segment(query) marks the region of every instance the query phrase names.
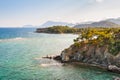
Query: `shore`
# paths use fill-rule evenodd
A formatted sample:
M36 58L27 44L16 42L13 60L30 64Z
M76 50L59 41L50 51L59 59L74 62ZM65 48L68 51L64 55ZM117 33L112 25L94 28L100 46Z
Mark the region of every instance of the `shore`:
M102 66L103 65L93 64L85 63L78 61L62 61L61 56L60 55L48 56L48 55L41 58L51 59L55 60L64 64L66 64L79 65L89 67L95 67L103 70L112 72L120 74L120 68L119 68L114 65Z

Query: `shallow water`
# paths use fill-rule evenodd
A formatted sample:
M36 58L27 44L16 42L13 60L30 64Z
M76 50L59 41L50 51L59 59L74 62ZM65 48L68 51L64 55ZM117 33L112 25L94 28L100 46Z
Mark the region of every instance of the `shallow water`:
M61 51L68 47L73 43L73 39L77 37L77 35L67 34L52 34L34 33L34 31L35 29L15 28L11 29L7 28L3 28L1 29L0 30L0 80L113 80L113 77L117 76L120 77L120 75L118 74L113 73L90 67L77 66L73 65L63 65L53 60L41 59L42 56L51 55L60 54Z

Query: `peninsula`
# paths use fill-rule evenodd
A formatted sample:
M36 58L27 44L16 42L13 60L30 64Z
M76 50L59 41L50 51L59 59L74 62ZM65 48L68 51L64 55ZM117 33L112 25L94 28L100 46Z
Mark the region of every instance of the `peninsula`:
M118 73L120 73L120 28L90 28L71 28L65 27L64 26L65 30L70 29L72 30L73 29L73 32L70 33L72 33L77 32L79 35L80 36L75 39L74 40L74 44L73 44L68 48L63 50L60 55L53 57L53 59L60 61L64 63L72 63L83 64L91 66L94 66L106 69L106 70ZM54 30L53 33L66 33L64 32L56 32ZM62 31L64 31L63 27L61 27L60 27ZM47 33L51 33L53 31L49 32ZM57 28L55 27L50 27L53 28ZM59 29L55 30L58 31L59 31ZM45 30L48 31L50 30ZM48 27L47 29L49 29Z
M106 69L110 71L120 73L120 27L111 28L101 27L97 27L79 28L73 28L66 26L52 26L54 27L42 28L38 28L36 31L36 32L41 33L72 33L76 33L80 36L75 39L74 40L74 44L73 44L68 48L62 51L60 55L53 58L56 60L58 60L64 63L71 63L84 64L88 65L95 66Z
M36 32L39 33L51 33L55 34L68 33L78 33L82 30L79 28L71 27L65 26L61 26L57 25L59 26L55 26L44 28L37 28Z
M70 63L85 64L93 66L95 66L103 68L113 72L120 73L120 28L86 28L84 29L83 29L79 35L79 37L75 39L74 40L74 44L73 44L68 48L62 51L59 57L57 56L55 59L59 60L64 63L68 63L68 62Z

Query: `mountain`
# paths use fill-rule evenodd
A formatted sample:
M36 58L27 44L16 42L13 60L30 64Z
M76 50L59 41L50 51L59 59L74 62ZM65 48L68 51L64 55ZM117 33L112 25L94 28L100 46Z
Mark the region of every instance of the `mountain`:
M24 25L21 27L26 28L34 28L36 26L30 25Z
M92 21L88 21L86 22L82 22L78 24L90 24L94 22Z
M88 24L78 24L73 27L79 28L92 27L118 27L119 25L115 23L108 21L104 20L104 21L95 22Z
M112 18L110 19L105 20L111 22L112 22L120 25L120 18L115 18L117 19Z
M48 21L46 22L39 27L45 28L43 27L49 27L59 25L65 26L69 26L73 27L75 25L71 23L62 22L58 22L52 21Z

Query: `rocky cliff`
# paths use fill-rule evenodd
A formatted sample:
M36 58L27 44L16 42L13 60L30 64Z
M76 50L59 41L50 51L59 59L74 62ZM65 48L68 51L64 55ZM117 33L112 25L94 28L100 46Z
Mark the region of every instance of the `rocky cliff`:
M87 30L82 32L84 33L81 33L79 37L74 40L74 44L70 46L70 47L66 49L61 52L61 61L64 62L75 62L88 64L106 68L108 70L115 72L120 73L120 34L119 36L120 32L120 29L118 28L112 28L108 29L107 28L103 29L85 29Z
M114 73L116 69L116 72L120 73L119 71L120 69L119 70L120 64L120 52L115 56L110 53L108 49L108 45L100 46L92 44L88 44L84 43L82 44L80 45L82 46L76 46L75 44L70 46L70 47L62 51L61 56L62 63L63 62L78 62L90 64L99 66L103 67L108 68L109 71L110 69L111 69L111 72L113 69L115 69L114 71ZM111 68L112 68L114 68L112 69Z
M105 66L111 65L115 65L120 66L119 62L120 64L120 52L115 56L111 54L108 50L108 49L107 45L102 46L100 47L96 45L91 45L93 44L89 45L91 44L83 44L79 47L78 47L74 45L70 46L69 48L64 50L64 52L63 50L61 54L62 60L63 61L79 61L92 64L97 64Z

